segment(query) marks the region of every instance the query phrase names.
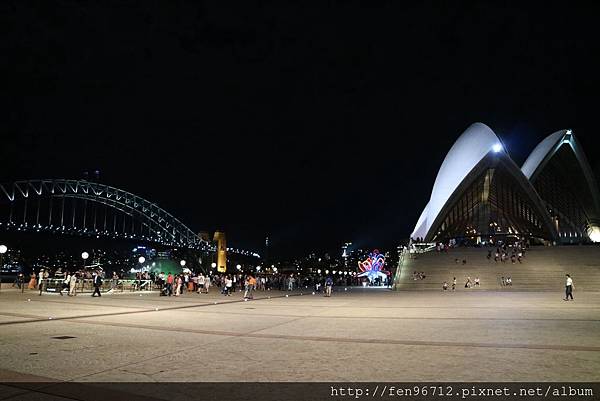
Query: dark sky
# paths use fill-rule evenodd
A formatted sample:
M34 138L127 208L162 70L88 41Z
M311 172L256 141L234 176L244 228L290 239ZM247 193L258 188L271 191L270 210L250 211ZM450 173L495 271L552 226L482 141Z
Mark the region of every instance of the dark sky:
M289 5L285 2L97 2L91 5L73 1L41 2L35 7L16 1L0 4L1 73L7 107L3 108L0 182L29 178L79 178L84 170L101 170L101 181L153 200L198 231L224 229L233 245L259 249L269 233L276 254L300 255L311 249L337 249L345 240L368 246L393 246L409 235L428 197L439 166L455 139L474 121L486 122L505 142L512 156L520 164L539 140L558 129L573 128L598 175L600 171L600 151L596 144L600 67L596 25L599 10L590 3L543 2L529 8L478 2L470 5L456 2L315 2L315 7Z

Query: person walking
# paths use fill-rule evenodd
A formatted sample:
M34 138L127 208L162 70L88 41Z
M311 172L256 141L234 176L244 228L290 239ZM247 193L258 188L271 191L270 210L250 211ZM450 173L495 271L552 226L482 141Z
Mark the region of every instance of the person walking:
M204 283L204 287L206 295L207 294L209 293L209 289L211 284L211 279L209 275L208 274L205 278Z
M233 285L233 281L231 277L229 276L227 276L225 280L225 287L226 290L224 295L231 296L232 289Z
M32 272L30 276L30 280L28 284L28 289L36 289L37 285L36 275L35 272Z
M77 277L76 273L73 273L70 278L69 289L68 295L71 296L76 296L76 291Z
M166 285L168 296L171 296L173 293L173 288L174 278L170 271L166 279Z
M119 278L116 272L113 272L112 278L111 281L111 290L113 290L114 291L117 287L119 279Z
M245 287L246 287L244 297L244 299L253 299L253 295L252 294L255 289L256 283L257 283L255 278L251 275L249 275L246 280Z
M331 297L332 292L333 280L331 277L332 276L328 276L325 282L326 293L325 296L327 297Z
M457 281L456 277L453 277L452 287L452 291L455 291L456 287Z
M204 291L205 281L206 281L204 276L201 272L200 274L197 278L197 293L200 294Z
M41 297L44 287L44 269L40 269L38 276L38 284L39 294Z
M93 277L93 281L94 291L92 295L92 297L95 297L97 293L99 297L101 297L100 288L102 284L102 279L98 273L96 272L94 272Z
M572 289L573 291L573 281L569 274L566 274L566 282L565 289L566 295L564 299L566 301L568 301L570 296L571 301L572 299L573 301Z
M60 295L63 296L63 291L67 290L67 295L69 291L70 282L71 280L71 276L70 272L66 272L65 278L63 280L60 292Z
M175 286L173 291L173 295L177 298L180 294L180 289L182 284L182 280L181 275L177 275L174 280Z

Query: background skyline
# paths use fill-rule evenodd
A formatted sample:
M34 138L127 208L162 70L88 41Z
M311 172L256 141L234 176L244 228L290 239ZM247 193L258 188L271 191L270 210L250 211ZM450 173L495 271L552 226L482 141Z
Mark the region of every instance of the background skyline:
M429 197L438 168L455 140L472 122L484 122L497 133L519 166L539 141L559 129L572 128L598 177L600 173L600 152L596 135L596 100L600 87L597 71L600 51L594 28L598 7L590 2L567 8L561 3L544 3L544 8L470 4L459 8L437 3L372 5L367 3L327 4L312 8L275 3L252 4L223 2L152 4L142 2L90 4L60 3L31 6L9 1L1 6L3 57L0 72L8 78L6 96L10 105L3 129L1 182L32 178L80 178L85 171L101 170L101 181L152 200L197 231L225 230L232 246L261 250L268 234L275 256L300 256L312 250L338 250L345 240L364 247L394 247L409 235ZM224 197L217 197L219 181L224 185Z

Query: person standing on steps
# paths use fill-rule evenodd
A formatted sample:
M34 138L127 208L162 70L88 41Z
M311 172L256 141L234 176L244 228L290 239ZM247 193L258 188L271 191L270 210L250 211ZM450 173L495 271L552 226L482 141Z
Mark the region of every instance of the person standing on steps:
M457 282L456 277L453 278L452 287L452 291L455 291Z
M572 300L573 300L572 290L574 286L573 285L573 281L569 274L566 274L566 283L565 287L566 295L564 299L566 301L568 301L570 296L571 301Z

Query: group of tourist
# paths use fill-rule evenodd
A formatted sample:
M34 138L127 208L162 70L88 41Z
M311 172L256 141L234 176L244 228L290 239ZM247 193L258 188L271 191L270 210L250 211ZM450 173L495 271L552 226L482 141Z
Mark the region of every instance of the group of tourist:
M499 262L506 263L510 258L511 264L522 263L526 250L524 246L517 242L510 250L506 244L501 246L497 247L493 255L493 258L496 263ZM490 262L492 258L492 250L488 250L487 259Z
M480 281L479 277L475 277L473 281L469 275L466 279L464 287L465 288L469 289L470 288L476 287L480 287ZM457 281L456 277L453 277L451 288L451 291L456 291ZM449 290L449 285L447 281L443 281L442 287L443 291L445 291Z
M414 271L412 275L412 277L414 281L419 280L423 280L427 277L426 276L424 272L420 272Z
M331 296L333 285L351 285L346 278L337 278L337 280L332 276L307 276L301 277L295 274L277 274L256 276L252 274L224 274L210 275L187 273L174 274L162 272L156 275L155 284L163 296L180 296L186 293L208 294L211 286L216 286L223 296L230 296L235 293L244 291L244 298L251 299L253 291L268 291L272 290L291 291L303 288L314 288L316 292L324 291L327 296Z
M136 272L132 289L137 290L158 288L162 295L179 297L185 293L194 292L200 294L208 294L211 286L216 286L223 295L227 296L238 291L245 291L248 298L251 298L253 291L268 291L272 290L293 291L302 288L314 288L318 292L323 291L327 293L329 287L333 288L334 285L344 286L359 285L360 279L354 276L334 276L286 274L281 273L256 275L239 273L235 274L223 274L207 275L188 271L176 274L160 272ZM91 270L63 271L59 268L56 272L52 273L49 268L43 268L37 273L31 273L27 288L32 290L39 289L39 295L48 290L57 292L62 295L76 296L78 291L82 290L84 285L91 283L94 289L92 296L101 296L101 289L104 282L111 282L109 291L115 289L122 284L122 278L117 272L113 272L112 276L106 277L106 272L102 270ZM25 280L21 279L20 283L24 284ZM248 278L252 278L249 286ZM331 294L331 288L328 293Z
M77 296L77 283L87 278L91 279L94 289L92 296L101 296L100 289L102 285L102 273L98 271L83 271L79 270L72 273L69 271L63 271L59 268L54 276L54 280L59 280L59 292L62 297L65 293L69 296ZM50 280L50 270L46 268L41 268L36 276L35 272L30 273L30 280L27 288L31 290L38 289L40 297L46 289L47 291Z

